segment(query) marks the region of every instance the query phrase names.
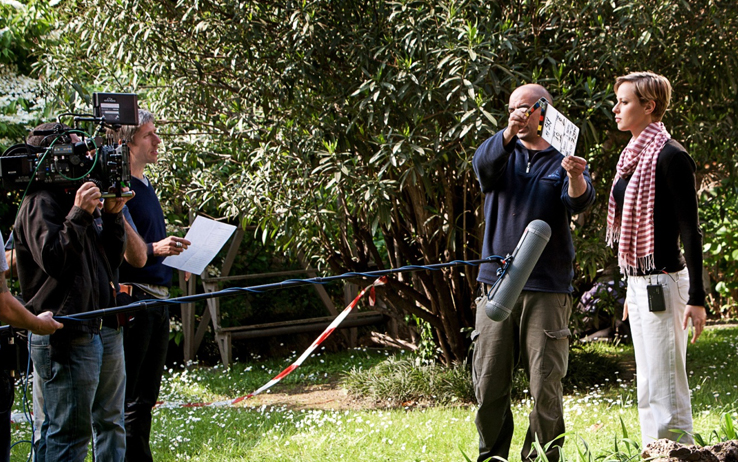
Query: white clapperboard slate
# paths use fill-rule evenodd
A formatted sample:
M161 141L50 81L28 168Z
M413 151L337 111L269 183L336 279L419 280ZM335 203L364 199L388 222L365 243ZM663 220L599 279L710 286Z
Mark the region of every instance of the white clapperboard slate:
M542 138L565 156L574 155L578 137L580 131L578 127L559 112L552 105L548 104L546 109L545 116L541 133Z

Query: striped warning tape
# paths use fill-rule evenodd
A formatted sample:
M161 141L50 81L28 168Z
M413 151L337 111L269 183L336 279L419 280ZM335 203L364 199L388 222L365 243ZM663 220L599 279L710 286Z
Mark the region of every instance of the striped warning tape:
M367 291L370 291L369 301L370 306L373 306L375 302L375 287L387 283L387 276L382 276L374 281L372 284L364 288L357 296L331 323L312 343L299 358L263 386L250 394L233 399L221 401L198 403L157 403L157 407L170 408L193 407L224 407L234 405L259 394L267 390L287 376L300 366L314 351L323 342L333 333L357 305L360 299L364 296Z
M233 399L212 402L192 403L181 403L161 402L157 403L156 407L165 408L187 408L210 407L224 407L231 406L246 400L267 390L287 376L300 366L314 351L321 344L335 331L357 305L359 301L368 291L370 292L369 301L370 306L374 306L376 298L375 293L375 287L386 284L387 280L387 276L382 276L363 289L356 297L331 323L313 342L298 359L263 386L250 394ZM13 413L11 416L11 423L27 423L28 420L25 414L19 413Z

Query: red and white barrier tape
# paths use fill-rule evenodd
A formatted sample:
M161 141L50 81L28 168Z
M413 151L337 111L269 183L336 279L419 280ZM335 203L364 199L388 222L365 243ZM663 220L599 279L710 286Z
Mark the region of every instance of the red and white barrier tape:
M233 405L257 395L267 390L298 368L313 352L316 348L328 338L332 334L351 312L356 306L365 293L369 290L370 294L369 298L370 306L374 306L375 300L375 294L374 287L387 283L387 276L382 276L374 281L372 284L364 288L357 296L331 323L323 332L305 351L298 359L263 386L250 394L233 399L221 401L204 403L182 403L178 404L158 403L157 407L175 408L182 407L223 407Z
M357 296L331 323L323 332L305 351L297 360L281 372L266 384L250 394L233 399L213 402L195 403L157 403L157 407L171 408L190 407L224 407L233 405L257 395L267 390L298 368L313 352L316 348L328 338L332 334L351 312L368 290L370 291L369 302L370 306L374 306L376 298L374 287L385 284L387 280L387 276L382 276L374 281L372 284L364 288ZM28 423L27 419L25 415L20 413L13 413L11 417L11 423Z

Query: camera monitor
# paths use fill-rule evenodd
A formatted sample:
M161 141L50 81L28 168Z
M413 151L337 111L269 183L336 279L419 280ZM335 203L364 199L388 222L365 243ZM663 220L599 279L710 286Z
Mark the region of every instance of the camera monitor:
M93 104L94 116L104 118L106 123L112 125L138 125L138 112L137 95L129 93L93 93Z

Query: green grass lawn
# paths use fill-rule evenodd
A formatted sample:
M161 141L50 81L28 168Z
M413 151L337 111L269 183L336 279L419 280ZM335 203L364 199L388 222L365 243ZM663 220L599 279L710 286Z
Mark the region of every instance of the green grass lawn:
M228 371L218 368L181 368L167 371L161 398L169 404L155 409L152 443L156 461L294 461L327 461L350 460L387 461L464 461L464 453L474 460L476 456L477 438L474 423L475 407L470 405L416 408L340 410L300 410L261 404L259 397L234 407L183 408L176 405L183 403L220 401L242 396L259 387L292 362L299 352L295 352L291 358L237 364ZM577 448L588 447L593 458L613 453L616 442L619 450L627 452L623 431L636 442L640 440L635 383L615 376L599 386L578 390L565 397L566 424L571 434L564 448L569 460L576 460ZM711 433L719 429L721 415L726 412L738 419L736 400L738 393L738 326L710 328L696 344L689 347L688 364L696 431L710 443ZM273 389L277 392L333 381L352 366L368 368L385 359L389 353L380 350L359 349L333 354L318 353ZM514 403L516 428L510 460L517 460L527 424L530 401L523 399ZM13 442L30 437L30 425L20 424L13 429ZM632 347L610 346L605 348L610 353L625 358L632 358ZM13 452L13 460L26 460L28 445L19 445Z

